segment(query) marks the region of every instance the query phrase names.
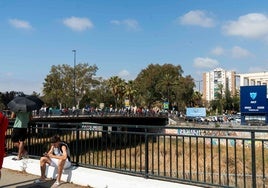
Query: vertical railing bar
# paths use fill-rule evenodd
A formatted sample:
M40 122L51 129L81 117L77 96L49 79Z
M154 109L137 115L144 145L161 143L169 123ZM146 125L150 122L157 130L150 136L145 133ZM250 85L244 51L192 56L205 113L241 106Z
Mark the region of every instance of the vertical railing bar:
M265 155L264 154L265 150L264 145L264 141L262 141L262 148L261 146L262 152L262 169L263 173L262 174L263 184L263 188L265 188L266 187L265 182L266 179L265 174Z
M235 157L234 155L235 159L235 187L239 186L238 185L238 182L237 177L238 179L237 174L237 169L238 171L237 166L237 140L235 137L234 142L234 153Z
M115 137L114 142L114 167L116 170L117 166L117 151L118 145L117 141L118 137L118 131L116 126L116 129L114 133ZM122 150L118 151L121 152L121 151ZM121 158L120 159L121 161Z
M149 153L148 150L149 147L148 146L148 130L149 129L145 128L145 178L148 178L149 166L148 168L149 164L148 166L149 163L148 158Z
M243 176L244 188L246 188L246 174L245 169L246 171L245 167L246 169L245 158L245 140L243 140Z
M96 135L95 131L93 131L93 135L92 144L92 163L95 167L95 133Z
M164 134L164 138L163 145L164 143L163 151L164 149L163 153L164 157L163 161L164 169L164 176L166 176L166 137Z
M190 180L192 180L192 138L193 137L189 136L189 155L190 159L189 164L190 176Z
M114 134L112 129L110 132L110 168L112 168L113 161L111 160L113 160L112 155L113 157L113 145L112 140L114 139L113 136Z
M97 160L97 164L99 167L99 137L98 130L94 130L95 133L96 131L97 136L96 134L97 139L96 142L97 140L96 146L96 150Z
M141 145L142 141L142 135L140 135L139 139L140 137L140 145L139 143L140 147L140 160L139 163L140 161L139 165L140 163L139 170L140 174L142 171L142 143Z
M182 141L183 139L182 143L182 147L183 151L182 150L183 158L183 164L182 162L183 166L183 178L185 181L185 138L186 137L182 136Z
M230 184L229 179L229 148L228 150L229 144L229 140L227 137L225 141L226 145L226 165L227 163L226 168L226 172L227 180L227 184L229 187L229 182Z
M126 140L128 140L124 137L127 136L125 130L123 133L123 140L124 144L123 142L124 148L124 166L125 168L123 169L127 170L127 145Z
M153 139L151 149L151 173L154 174L154 146L155 144ZM153 136L155 136L154 134Z
M105 136L105 147L106 153L105 156L106 154L105 159L106 166L108 169L108 128L109 127L105 128L107 130L104 130Z
M172 160L173 162L172 158L173 154L172 156L172 136L169 137L170 143L169 150L171 151L169 153L170 157L169 155L170 159L169 158L170 165L169 163L170 167L169 171L170 173L170 177L172 177Z
M203 171L204 169L203 175L204 173L203 179L204 177L204 182L206 182L206 146L205 148L206 144L205 142L206 140L205 139L207 138L203 137L203 164L204 168ZM212 159L211 160L212 162Z
M176 178L180 177L179 176L178 169L179 171L178 166L178 157L179 159L178 150L178 136L176 136L176 161L175 159L176 163Z
M85 143L84 145L84 149L86 152L87 150L89 154L90 152L90 150L88 151L89 146L91 145L87 143L91 141L90 140L89 138L87 142L87 140L86 138L84 142ZM87 138L88 135L89 137L90 138L90 131L81 130L81 134L86 136L84 137ZM86 160L86 156L85 154L83 158L84 160L85 162ZM88 148L87 147L88 145Z
M199 160L198 156L199 152L198 143L198 137L195 137L196 141L196 164L197 166L196 167L197 181L199 181Z
M132 139L133 134L132 136L132 134L128 134L128 138L129 152L129 160L128 158L129 162L129 167L130 171L133 171L132 164L132 159L131 161L132 153L132 147L133 145L131 141Z
M104 148L103 134L102 130L100 129L101 142L101 146L102 158L102 166L106 166L103 164L105 164L104 160L105 162L105 151L104 153L105 149L104 151L105 146Z
M158 156L157 160L157 164L158 168L157 166L158 171L157 175L159 176L160 172L160 137L157 145L157 156Z
M134 159L134 163L135 161L134 166L135 172L137 172L137 134L135 134L134 137L134 147L135 145L134 150L134 154L135 152Z
M219 157L218 162L218 166L219 180L219 185L221 185L221 141L219 137L218 139L218 159Z
M251 131L251 150L252 166L252 187L256 188L254 187L256 187L256 158L255 153L256 155L255 140L255 132L253 131Z
M78 149L79 143L78 142L80 141L79 132L79 126L80 125L76 124L76 142L75 140L76 146L75 150L76 154L76 158L75 162L78 167L79 161L79 154Z
M214 161L213 154L214 156L213 150L214 152L213 147L213 138L210 138L210 144L211 158L211 167L210 165L211 169L211 182L213 185L214 181L214 168L213 170L214 165Z

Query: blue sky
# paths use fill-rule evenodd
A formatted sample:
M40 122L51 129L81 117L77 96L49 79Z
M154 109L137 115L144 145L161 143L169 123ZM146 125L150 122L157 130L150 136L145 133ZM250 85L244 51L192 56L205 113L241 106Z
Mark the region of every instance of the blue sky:
M0 0L0 92L11 91L21 91L30 95L33 91L41 92L44 80L49 73L52 65L68 64L73 66L74 58L72 50L76 50L76 62L94 64L99 68L96 75L105 78L113 76L119 76L126 80L135 79L138 73L150 64L161 64L170 63L176 65L181 65L185 76L190 75L196 80L202 80L202 73L219 67L228 70L233 70L239 73L268 71L268 0L249 1L241 0L165 0L77 0Z

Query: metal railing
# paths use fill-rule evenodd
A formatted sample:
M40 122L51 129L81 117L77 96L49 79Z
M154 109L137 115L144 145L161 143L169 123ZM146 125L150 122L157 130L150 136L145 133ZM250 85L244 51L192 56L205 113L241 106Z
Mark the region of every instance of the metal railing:
M246 127L228 128L175 126L171 126L123 125L114 125L86 123L69 123L37 122L29 126L29 136L27 141L28 151L31 157L38 157L49 148L49 139L52 135L59 134L63 141L67 142L71 150L71 159L74 164L85 167L113 171L121 173L183 183L193 184L208 187L268 187L268 129L265 127ZM10 137L12 127L8 128L6 144L8 152L17 152L13 149Z

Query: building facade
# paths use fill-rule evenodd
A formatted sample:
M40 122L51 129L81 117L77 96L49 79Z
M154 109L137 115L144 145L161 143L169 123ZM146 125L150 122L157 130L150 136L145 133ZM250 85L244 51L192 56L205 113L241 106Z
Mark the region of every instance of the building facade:
M264 85L268 86L268 72L264 71L265 72L248 73L242 74L238 74L237 75L235 71L227 71L221 68L217 68L209 72L203 73L203 98L204 100L209 101L216 99L217 92L219 92L219 84L222 84L223 88L223 93L224 95L225 91L227 87L231 93L231 95L234 95L236 91L239 92L240 90L240 86L251 86ZM267 97L268 99L268 94Z
M238 74L236 75L239 80L240 86L249 86L262 85L266 85L267 87L268 83L268 72L267 72L263 71L265 72L250 73L242 74Z
M217 93L220 92L220 87L222 84L222 89L223 95L224 95L227 88L231 93L231 95L234 95L236 91L236 75L235 71L227 71L221 68L217 68L209 72L203 73L203 99L207 101L209 101L213 100L217 98Z

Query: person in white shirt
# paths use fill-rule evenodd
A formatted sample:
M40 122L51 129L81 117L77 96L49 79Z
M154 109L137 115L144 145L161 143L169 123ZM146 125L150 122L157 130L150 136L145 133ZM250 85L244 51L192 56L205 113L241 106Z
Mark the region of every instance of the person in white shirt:
M60 185L61 177L63 170L64 169L68 168L71 166L70 157L70 152L69 148L67 144L61 141L60 137L57 135L56 135L51 138L51 147L49 151L45 153L44 152L44 156L40 158L40 164L41 176L39 179L35 180L35 183L40 183L45 182L46 178L45 171L46 173L46 164L57 168L58 170L58 175L56 180L52 187L56 187Z

